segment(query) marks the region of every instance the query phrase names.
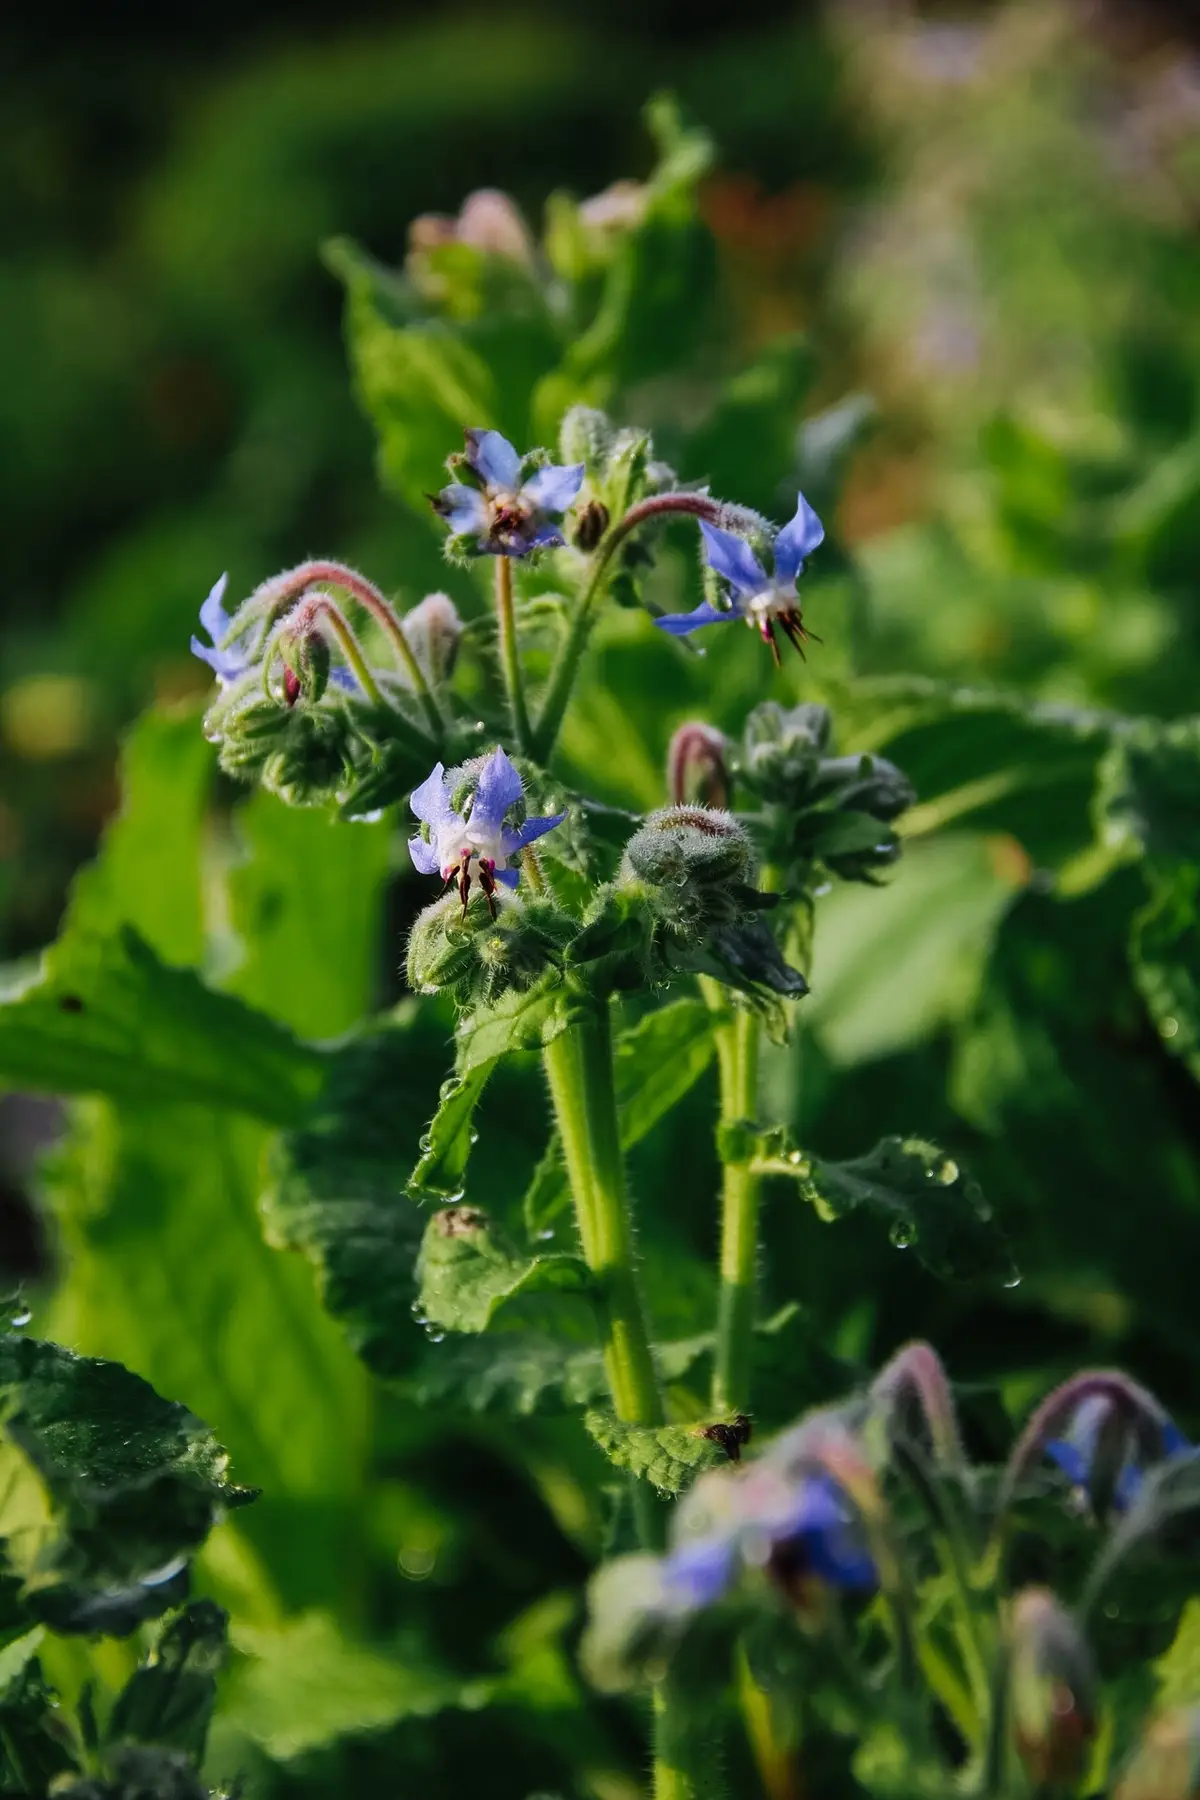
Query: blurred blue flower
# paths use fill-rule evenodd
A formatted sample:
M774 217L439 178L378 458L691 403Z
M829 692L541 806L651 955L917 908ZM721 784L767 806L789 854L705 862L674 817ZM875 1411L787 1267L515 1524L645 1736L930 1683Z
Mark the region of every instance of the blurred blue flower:
M453 481L431 500L435 510L448 524L452 538L473 538L475 553L521 557L537 549L562 544L564 540L556 522L576 498L584 477L584 465L550 465L539 469L522 483L522 460L511 443L495 430L470 429L466 433L466 463L477 479L478 486Z
M564 820L566 813L532 818L515 827L505 824L506 815L525 798L520 774L502 749L498 747L478 764L475 787L461 814L453 807L451 787L441 762L412 794L410 804L413 813L428 829L427 834L417 834L407 842L414 866L423 874L439 874L448 883L455 880L465 908L474 874L493 909L496 883L516 888L520 869L508 866L511 858Z
M250 665L251 659L242 642L223 650L221 643L232 622L232 617L225 612L223 602L228 582L227 572L214 584L200 609L200 624L211 640L211 645L206 645L193 633L190 642L191 653L208 664L221 683L236 680Z
M1046 1442L1045 1453L1076 1488L1093 1497L1102 1484L1110 1487L1109 1505L1117 1512L1126 1512L1138 1497L1150 1461L1169 1460L1190 1450L1191 1445L1176 1425L1165 1415L1162 1420L1159 1457L1146 1458L1144 1440L1107 1394L1094 1393L1081 1400L1062 1435Z
M704 602L690 613L664 615L655 623L670 634L681 636L708 625L740 619L757 629L779 663L778 646L773 632L776 622L801 655L807 636L795 587L805 558L824 540L824 529L814 510L800 493L794 518L775 536L773 573L768 575L744 538L701 520L709 565L725 583L730 604L725 610Z

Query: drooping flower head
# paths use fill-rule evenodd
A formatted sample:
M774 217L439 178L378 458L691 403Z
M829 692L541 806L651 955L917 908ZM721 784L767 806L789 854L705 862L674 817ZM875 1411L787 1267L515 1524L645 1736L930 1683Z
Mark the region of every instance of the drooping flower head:
M412 812L428 829L410 838L408 848L415 867L423 874L439 874L447 884L456 883L465 912L472 877L478 880L494 916L496 883L516 888L520 870L509 863L527 846L563 821L566 813L525 819L523 823L508 823L523 803L524 792L520 774L500 747L463 771L464 778L474 774L474 786L455 809L455 792L440 761L410 798Z
M1165 1413L1155 1421L1141 1421L1107 1394L1098 1392L1085 1396L1074 1410L1061 1433L1045 1443L1044 1451L1078 1491L1093 1503L1122 1514L1135 1502L1150 1465L1185 1453L1191 1448L1183 1433Z
M454 481L430 499L435 510L448 524L451 536L469 554L492 554L516 557L565 542L558 522L576 497L584 480L585 464L543 466L523 478L523 461L511 443L495 430L470 429L466 433L465 470L471 481Z
M690 613L666 615L657 619L656 624L673 635L684 635L705 626L740 618L759 632L778 664L779 656L775 632L776 622L801 655L807 637L795 587L805 559L824 539L824 527L801 493L795 516L775 537L773 572L768 574L745 539L703 520L700 524L706 547L708 563L726 585L728 608L715 607L707 600Z

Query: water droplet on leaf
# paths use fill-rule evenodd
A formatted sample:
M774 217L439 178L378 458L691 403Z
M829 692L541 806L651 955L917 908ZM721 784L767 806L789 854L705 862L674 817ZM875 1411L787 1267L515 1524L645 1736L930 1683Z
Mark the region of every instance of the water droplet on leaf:
M890 1240L893 1246L902 1250L911 1247L917 1235L910 1222L904 1221L893 1224L889 1233Z

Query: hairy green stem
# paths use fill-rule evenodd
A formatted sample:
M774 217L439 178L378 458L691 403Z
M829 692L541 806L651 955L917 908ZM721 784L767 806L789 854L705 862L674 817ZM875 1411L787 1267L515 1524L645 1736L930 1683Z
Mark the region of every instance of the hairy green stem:
M689 493L668 493L641 500L611 527L595 551L590 573L572 619L571 628L556 657L533 739L533 755L544 764L553 752L605 586L608 569L613 555L625 538L647 520L670 514L682 514L716 522L721 512L720 503L704 495Z
M750 1010L739 1010L729 1022L718 1027L718 1050L721 1080L720 1125L726 1138L721 1155L731 1157L723 1165L717 1342L712 1391L712 1410L718 1414L745 1410L749 1406L756 1295L758 1236L761 1178L729 1140L738 1130L757 1119L759 1059L759 1021Z
M525 697L514 609L512 559L501 554L495 558L495 601L501 662L516 744L524 755L533 755L533 731Z
M548 1044L543 1056L572 1191L584 1259L599 1288L603 1356L615 1413L626 1423L650 1427L663 1423L663 1409L636 1277L613 1079L613 1054L609 1013L606 1004Z

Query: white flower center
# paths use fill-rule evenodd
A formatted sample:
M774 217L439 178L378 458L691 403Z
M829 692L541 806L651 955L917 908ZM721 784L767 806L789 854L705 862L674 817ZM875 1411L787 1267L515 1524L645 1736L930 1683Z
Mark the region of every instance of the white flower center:
M502 829L490 830L475 825L469 817L464 825L449 823L439 828L437 834L437 851L443 879L449 879L451 874L461 869L464 855L468 858L468 874L477 877L480 863L492 863L497 871L507 869L508 861L502 846Z
M749 598L746 607L747 622L756 627L763 621L796 610L797 598L794 586L786 588L773 583Z

